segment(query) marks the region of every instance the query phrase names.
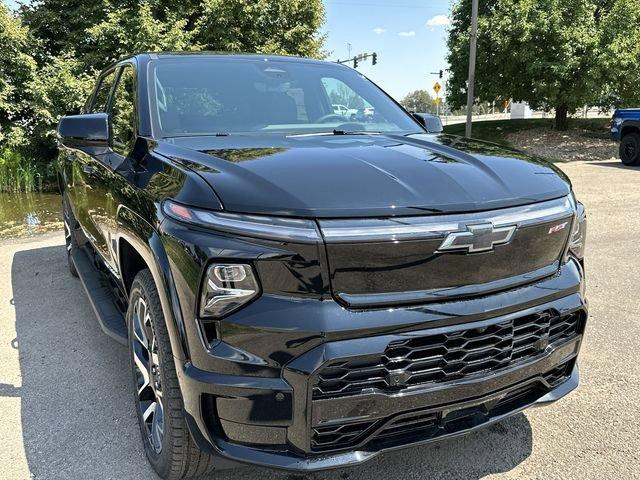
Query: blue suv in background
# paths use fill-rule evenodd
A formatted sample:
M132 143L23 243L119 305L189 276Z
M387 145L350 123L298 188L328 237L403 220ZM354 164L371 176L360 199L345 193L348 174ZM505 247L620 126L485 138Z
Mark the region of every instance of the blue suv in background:
M620 142L620 157L624 165L640 165L640 108L634 109L617 109L614 114L611 125L611 133L613 139Z

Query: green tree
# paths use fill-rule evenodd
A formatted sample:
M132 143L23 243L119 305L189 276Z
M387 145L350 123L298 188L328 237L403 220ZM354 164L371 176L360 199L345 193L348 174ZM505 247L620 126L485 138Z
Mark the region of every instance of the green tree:
M603 16L601 31L602 54L600 58L600 65L603 72L604 86L605 90L599 103L604 107L636 107L640 105L640 3L636 0L615 0Z
M92 46L88 44L86 30L103 20L110 4L108 0L36 0L32 2L25 2L20 8L20 15L25 25L28 26L33 36L39 39L42 43L41 60L46 61L51 55L56 56L66 51L75 51L77 55L81 56L91 51Z
M29 143L24 146L24 150L29 157L39 159L48 160L54 157L56 151L55 134L58 119L65 114L79 113L86 101L93 87L95 80L95 72L89 73L84 73L82 64L69 52L56 57L52 57L49 62L42 67L27 86L32 94L32 105L30 135L31 139Z
M321 0L204 0L201 14L195 26L197 40L208 50L239 52L255 52L275 54L287 54L311 57L322 57L326 55L322 50L325 38L319 31L324 21L324 8Z
M406 95L400 103L407 109L413 111L423 113L435 113L436 109L435 107L434 98L425 90L416 90Z
M146 51L173 51L196 50L200 48L194 41L194 31L187 31L188 19L182 17L179 11L164 10L160 8L156 2L147 1L141 2L135 1L128 5L109 9L104 20L87 29L86 43L91 46L91 50L82 59L86 65L100 69L120 58L131 53Z
M535 109L556 110L555 125L558 130L568 129L568 115L587 104L592 104L601 96L602 72L600 67L602 19L615 0L485 0L480 3L478 30L478 56L476 78L476 100L491 102L511 98L516 101L526 101ZM471 0L459 0L453 5L451 26L448 39L449 53L448 58L451 68L448 99L454 108L463 105L466 101Z
M39 63L44 63L49 55L59 55L64 52L74 51L87 68L102 68L110 62L127 54L143 51L177 50L203 50L301 55L311 57L324 57L323 49L325 37L320 31L325 16L322 0L142 0L95 0L91 2L76 0L38 0L21 8L21 15L36 37L42 41L44 55Z
M43 44L31 36L29 30L4 4L0 5L0 163L11 170L2 177L17 178L26 172L48 181L47 177L52 171L51 162L56 152L55 127L60 116L78 111L86 99L93 82L93 75L82 73L84 66L70 53L52 57L39 69L35 58L42 50ZM26 189L27 184L16 181L10 182Z
M30 52L34 50L36 44L29 35L28 29L22 25L19 19L12 14L4 3L0 3L0 146L9 144L14 145L20 145L24 140L24 128L29 127L32 97L28 86L36 72L36 64Z

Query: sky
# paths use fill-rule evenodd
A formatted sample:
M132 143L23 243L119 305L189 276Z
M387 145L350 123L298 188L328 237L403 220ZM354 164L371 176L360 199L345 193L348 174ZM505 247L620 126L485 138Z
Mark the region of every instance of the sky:
M361 53L378 53L378 63L373 67L370 62L360 62L357 69L399 101L410 91L426 89L433 94L432 87L439 77L431 74L447 67L446 60L447 49L446 42L448 19L452 0L323 0L326 8L326 23L324 29L327 36L325 48L330 53L329 60L346 59L348 55L347 43L351 43L351 56Z
M351 44L351 56L361 53L378 53L378 64L372 67L370 61L360 62L358 70L400 101L410 91L426 89L433 94L432 87L438 78L430 73L446 68L446 37L449 12L452 0L323 0L326 10L326 23L323 29L327 36L325 48L329 53L329 60L346 59L348 54L347 42ZM16 8L17 0L1 0Z

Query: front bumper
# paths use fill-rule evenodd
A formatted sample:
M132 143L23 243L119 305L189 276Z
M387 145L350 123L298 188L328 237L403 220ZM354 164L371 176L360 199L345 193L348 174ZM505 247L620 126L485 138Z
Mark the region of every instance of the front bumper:
M478 299L428 306L420 309L424 316L440 314L432 326L398 325L397 320L410 313L399 308L387 315L394 320L386 330L359 336L351 333L325 331L319 334L325 340L289 360L276 376L213 373L188 363L179 372L187 416L193 437L201 448L231 461L254 464L294 471L311 471L350 466L364 462L383 452L459 435L493 423L531 406L544 405L558 400L578 386L577 358L587 315L583 292L582 271L578 264L570 261L556 276L516 290ZM473 329L479 331L514 319L551 310L561 316L579 314L582 319L574 334L550 342L534 355L501 367L446 381L412 385L390 391L367 389L352 395L316 396L314 390L320 370L338 360L383 355L388 345L408 337L439 335L447 332ZM240 364L236 372L256 363L256 359L240 357L237 349L220 341L209 353L219 360L226 355L226 361ZM368 315L375 324L380 312L359 312L358 323L366 322ZM455 316L455 309L464 309L465 315ZM281 358L283 353L277 349L271 356ZM265 338L275 332L264 330ZM248 329L243 335L255 335ZM417 309L411 308L412 319ZM306 313L305 307L298 314Z

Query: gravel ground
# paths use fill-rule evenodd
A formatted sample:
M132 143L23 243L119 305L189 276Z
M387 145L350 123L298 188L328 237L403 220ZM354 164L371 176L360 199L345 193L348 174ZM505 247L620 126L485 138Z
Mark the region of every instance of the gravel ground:
M452 479L456 478L545 479L575 479L640 478L640 415L637 407L640 396L640 308L636 295L640 277L636 247L628 242L640 235L640 224L627 214L627 206L640 202L640 170L626 169L616 162L562 164L589 212L588 277L591 317L581 355L581 388L552 407L532 410L469 436L432 445L391 453L355 469L314 475L313 479ZM68 274L61 232L26 240L0 242L0 448L0 479L156 479L144 459L134 412L125 349L101 333L79 282ZM246 468L219 474L216 479L286 479L303 478L255 468Z
M562 162L579 160L584 161L607 160L616 160L618 156L618 144L608 139L602 139L585 136L578 130L571 130L567 132L560 132L548 129L532 129L506 135L506 140L526 152L546 158Z

